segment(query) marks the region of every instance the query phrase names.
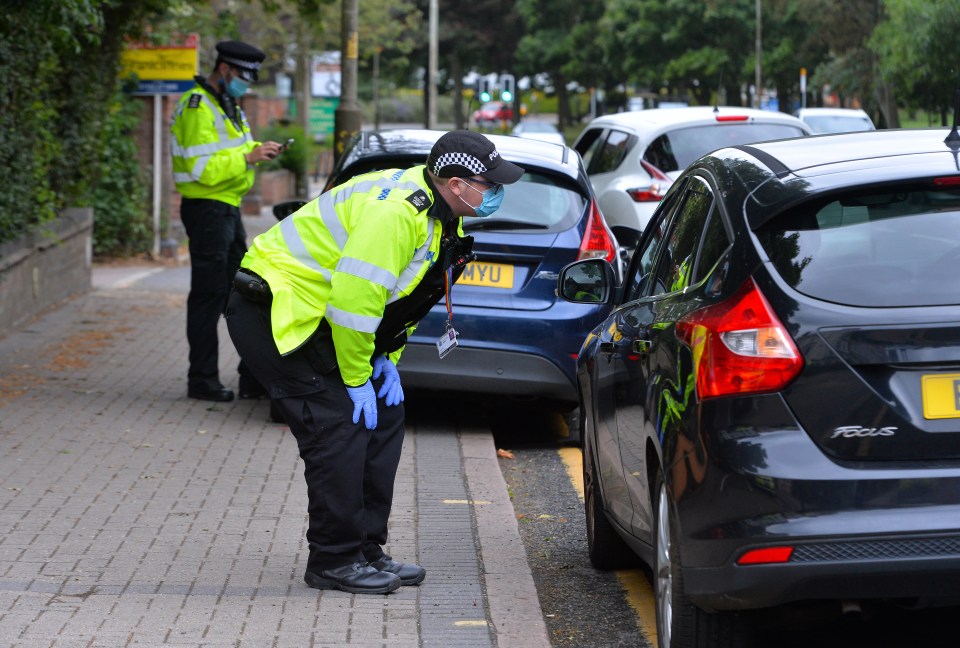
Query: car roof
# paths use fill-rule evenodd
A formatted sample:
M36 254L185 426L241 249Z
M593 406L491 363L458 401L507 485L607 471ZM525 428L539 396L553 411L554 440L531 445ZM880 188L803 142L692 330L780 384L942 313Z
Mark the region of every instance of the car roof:
M779 161L788 171L810 175L813 170L838 165L847 166L854 165L860 169L885 167L893 165L900 167L904 177L910 177L913 172L909 166L919 158L931 154L938 155L946 166L940 172L958 172L953 151L944 141L950 130L945 128L926 129L894 129L818 135L809 138L759 143L750 146L765 152Z
M783 210L814 195L860 186L934 178L960 176L960 146L952 147L945 142L949 128L930 129L899 129L822 135L738 146L718 150L704 158L705 164L719 172L736 175L751 197L743 209L751 227L755 229ZM745 153L750 156L748 164L743 164Z
M809 127L796 117L780 112L728 106L695 106L693 107L663 108L617 113L601 116L591 121L588 127L607 125L646 131L678 127L714 124L726 117L745 116L749 122L779 123L796 126L805 132L810 133Z
M427 129L387 129L378 131L360 131L355 144L349 151L345 163L349 164L356 160L380 157L411 156L423 156L424 163L434 143L447 131ZM507 135L497 135L483 134L492 141L503 158L523 166L535 166L563 172L575 180L578 176L579 164L578 155L569 147L554 143L514 137Z
M845 116L868 117L867 113L861 109L840 108L820 107L812 107L810 108L803 108L796 110L794 114L799 117L819 115L824 116Z

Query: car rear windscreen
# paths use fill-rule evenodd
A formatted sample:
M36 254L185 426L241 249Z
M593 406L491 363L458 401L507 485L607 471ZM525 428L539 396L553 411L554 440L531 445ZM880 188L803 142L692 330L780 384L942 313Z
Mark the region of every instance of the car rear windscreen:
M745 144L804 136L805 132L801 128L783 124L765 124L752 122L734 123L719 123L706 126L700 126L678 129L665 133L652 141L643 154L643 160L651 164L664 172L683 170L700 157L717 149Z
M523 230L530 229L555 232L569 229L581 218L588 199L581 193L573 182L563 177L528 169L518 182L504 186L505 194L501 207L488 218L465 217L463 222L465 231L478 227L490 231L501 229Z
M875 190L803 205L771 220L757 234L763 248L784 280L801 293L822 300L849 305L871 307L904 307L960 304L960 288L956 279L960 274L960 190L937 190L916 187L890 192Z

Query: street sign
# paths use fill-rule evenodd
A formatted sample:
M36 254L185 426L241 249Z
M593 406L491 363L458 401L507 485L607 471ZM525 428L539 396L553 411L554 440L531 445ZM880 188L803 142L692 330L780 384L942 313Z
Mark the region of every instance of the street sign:
M335 112L340 100L339 96L335 97L315 97L311 99L310 112L310 131L312 136L316 139L325 139L332 136L334 132L335 120Z
M339 98L341 94L341 57L339 51L331 51L312 56L311 87L311 96L316 97L334 97Z
M180 94L190 89L194 84L193 78L198 72L198 61L199 35L191 32L181 42L159 45L133 42L128 44L126 49L121 53L121 78L136 77L138 84L133 94L141 95Z

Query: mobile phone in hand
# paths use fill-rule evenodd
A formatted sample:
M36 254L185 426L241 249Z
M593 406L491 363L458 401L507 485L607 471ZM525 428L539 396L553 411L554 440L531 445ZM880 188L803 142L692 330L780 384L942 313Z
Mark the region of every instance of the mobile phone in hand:
M285 141L280 147L280 153L282 153L288 149L295 141L295 139L294 138L290 138Z

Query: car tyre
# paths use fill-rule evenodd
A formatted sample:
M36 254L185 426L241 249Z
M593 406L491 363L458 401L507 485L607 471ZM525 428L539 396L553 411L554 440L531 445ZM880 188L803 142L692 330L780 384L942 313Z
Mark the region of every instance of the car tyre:
M679 550L677 524L674 518L662 475L658 473L655 485L656 500L654 510L656 514L654 584L658 648L747 648L753 644L748 625L741 613L728 611L708 612L692 603L684 592L681 555Z
M584 496L589 560L596 569L609 570L635 567L639 565L639 559L614 529L605 512L596 469L593 461L585 452L583 465L584 481Z

